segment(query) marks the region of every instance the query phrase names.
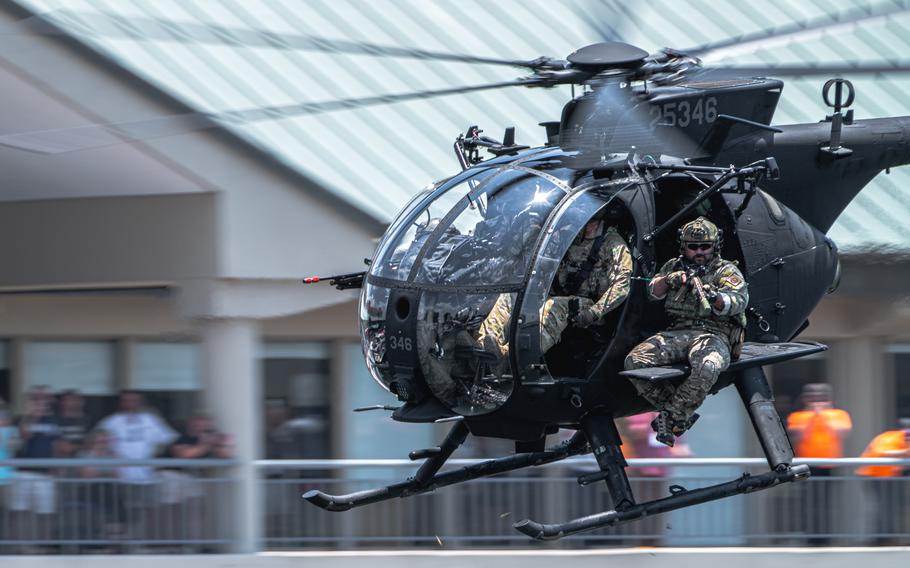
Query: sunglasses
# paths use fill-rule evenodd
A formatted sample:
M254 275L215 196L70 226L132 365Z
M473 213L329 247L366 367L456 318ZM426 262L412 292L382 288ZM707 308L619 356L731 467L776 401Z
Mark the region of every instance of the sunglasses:
M688 249L694 251L710 251L713 247L713 243L691 243L686 245Z

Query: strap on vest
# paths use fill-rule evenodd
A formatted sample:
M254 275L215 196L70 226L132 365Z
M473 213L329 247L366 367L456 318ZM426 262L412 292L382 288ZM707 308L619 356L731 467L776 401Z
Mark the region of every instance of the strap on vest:
M595 239L592 247L589 252L588 256L580 268L566 284L567 291L570 295L577 293L581 286L589 277L600 256L600 250L606 237L604 232Z

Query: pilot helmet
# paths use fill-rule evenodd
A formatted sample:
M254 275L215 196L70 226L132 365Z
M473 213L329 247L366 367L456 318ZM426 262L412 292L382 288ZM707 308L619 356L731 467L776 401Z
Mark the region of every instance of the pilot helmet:
M698 218L685 224L679 229L678 234L680 245L684 248L687 244L694 243L712 243L717 251L721 247L723 240L723 231L719 229L716 225L704 217L698 217Z

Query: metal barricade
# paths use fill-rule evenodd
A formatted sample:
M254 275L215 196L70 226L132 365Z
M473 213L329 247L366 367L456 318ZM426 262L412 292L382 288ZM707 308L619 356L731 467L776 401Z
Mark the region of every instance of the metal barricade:
M440 489L434 493L380 503L341 513L326 512L302 501L300 495L314 487L329 493L346 493L405 479L414 472L415 464L406 460L259 460L264 496L264 549L337 548L441 548L637 546L781 546L910 544L910 477L859 477L854 471L861 465L910 465L910 460L884 459L796 460L810 465L815 475L809 480L660 515L620 526L544 543L532 541L512 529L512 523L527 517L544 522L562 521L612 508L603 483L579 488L577 476L597 469L593 459L577 458L555 464ZM630 479L638 501L667 497L672 484L691 490L768 470L764 459L684 459L634 459L630 461ZM483 460L451 460L452 467Z
M103 459L13 459L0 462L0 554L69 553L172 552L218 551L231 542L231 501L228 497L235 482L223 469L235 464L234 460L180 459L129 460Z
M237 540L241 516L252 514L262 519L260 549L467 548L645 546L738 546L910 544L910 477L861 477L854 472L861 465L910 465L910 460L878 459L804 460L816 469L812 479L748 495L735 497L549 543L533 541L514 531L511 524L526 517L549 523L610 509L611 504L602 482L579 488L577 476L597 469L592 459L578 458L554 464L444 488L434 493L380 503L343 513L329 513L302 501L301 494L314 487L330 493L345 493L408 478L417 465L407 460L306 460L254 462L260 478L247 477L251 470L232 460L0 460L0 554L30 553L221 552ZM688 459L630 460L630 479L639 501L668 496L671 484L693 489L764 471L767 463L760 459ZM259 512L237 510L239 490L243 484L259 484ZM150 476L140 483L135 476L122 475L124 468L143 468ZM452 468L481 460L452 460Z

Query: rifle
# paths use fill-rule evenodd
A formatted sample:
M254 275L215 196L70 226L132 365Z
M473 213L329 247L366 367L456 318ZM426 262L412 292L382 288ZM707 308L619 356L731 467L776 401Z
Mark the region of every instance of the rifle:
M330 285L335 286L337 290L342 290L362 287L365 278L366 272L362 272L339 275L324 277L308 277L303 280L303 284L310 284L317 283L321 281L328 280Z
M679 288L675 297L676 301L680 300L682 296L686 291L687 287L692 289L696 296L703 312L710 313L712 305L716 298L716 293L710 293L706 292L703 284L701 278L705 273L703 266L686 270L686 279L687 285Z
M717 294L710 294L711 298L709 299L709 294L706 293L702 282L700 276L691 273L687 278L690 285L699 300L700 306L704 313L711 313L711 305Z

